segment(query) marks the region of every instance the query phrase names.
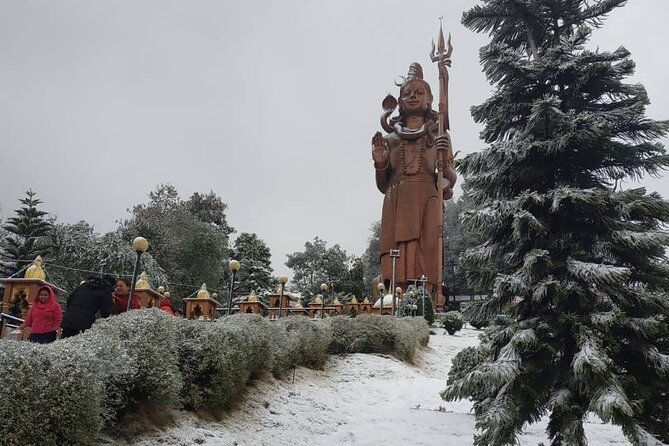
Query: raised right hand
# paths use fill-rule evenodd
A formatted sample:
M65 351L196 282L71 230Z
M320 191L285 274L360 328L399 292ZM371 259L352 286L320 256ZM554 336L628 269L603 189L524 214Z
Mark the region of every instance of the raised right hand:
M374 161L375 168L380 169L387 167L389 160L389 149L381 133L382 132L376 132L372 139L372 157Z

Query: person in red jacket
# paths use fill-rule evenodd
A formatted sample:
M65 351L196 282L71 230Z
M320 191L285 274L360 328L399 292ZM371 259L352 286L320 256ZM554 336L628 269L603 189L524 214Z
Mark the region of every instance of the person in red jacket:
M43 286L39 290L31 308L21 328L31 327L31 333L28 339L30 342L41 343L49 343L56 340L59 331L63 315L61 306L56 300L55 294L51 287Z
M173 307L173 305L170 297L166 295L162 298L159 303L159 309L171 315L175 316L177 315Z
M125 278L118 278L113 296L115 308L115 314L120 314L127 311L130 288L130 281ZM131 304L130 309L140 309L140 304L139 297L135 294L133 297Z

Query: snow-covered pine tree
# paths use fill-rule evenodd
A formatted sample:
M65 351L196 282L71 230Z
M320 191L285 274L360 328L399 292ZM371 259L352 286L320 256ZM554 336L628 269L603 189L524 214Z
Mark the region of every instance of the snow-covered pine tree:
M8 219L3 227L9 233L4 237L3 250L3 262L6 276L10 276L29 264L39 255L43 256L49 253L51 248L45 237L51 229L51 224L45 217L48 213L37 208L42 202L32 190L27 190L25 198L20 199L21 207L15 210L15 216Z
M508 307L514 323L493 329L483 338L481 349L487 359L467 375L448 386L441 396L447 400L474 397L478 434L475 445L512 445L524 424L549 415L547 434L554 445L586 445L582 420L591 411L605 421L617 424L634 445L654 445L669 441L669 271L664 254L669 238L663 227L669 220L669 202L640 188L621 190L620 181L657 174L669 166L669 159L658 139L666 135L669 123L651 120L644 115L649 100L643 85L624 83L636 67L624 47L611 52L589 50L585 46L593 28L601 26L606 15L626 0L486 0L463 15L463 24L472 30L490 34L491 42L480 50L482 66L495 91L484 104L471 109L475 120L485 125L481 135L490 147L467 157L459 164L477 208L465 216L465 223L485 236L486 242L468 252L465 260L473 265L500 264L494 274L481 274L474 285L478 289L494 288L494 297L474 310L480 315Z

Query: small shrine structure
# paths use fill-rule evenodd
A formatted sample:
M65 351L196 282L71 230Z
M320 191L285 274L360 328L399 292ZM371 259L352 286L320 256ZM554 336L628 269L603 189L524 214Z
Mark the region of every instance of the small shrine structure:
M323 301L322 297L319 293L308 305L307 312L309 317L312 318L321 317L321 312L323 312Z
M359 304L359 313L357 314L372 314L372 303L369 301L368 297L365 297L362 303Z
M206 284L203 284L197 294L195 298L187 298L183 299L186 306L186 319L212 321L216 319L217 315L216 309L220 304L209 295Z
M159 308L160 301L165 298L164 294L164 287L159 287L157 291L152 289L146 272L142 272L135 285L135 294L139 297L140 309L151 308Z
M245 314L255 314L263 316L265 312L267 307L263 302L259 300L255 292L253 290L246 300L238 302L239 312Z
M337 315L341 315L343 312L344 307L342 303L339 300L337 296L335 296L334 300L331 305L330 308L330 313L332 316Z

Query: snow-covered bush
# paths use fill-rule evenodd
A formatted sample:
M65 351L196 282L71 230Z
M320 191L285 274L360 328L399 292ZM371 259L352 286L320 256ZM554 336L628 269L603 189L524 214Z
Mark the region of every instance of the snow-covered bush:
M280 324L276 324L267 319L257 315L243 314L238 314L218 320L220 324L243 326L253 334L255 344L253 351L255 358L250 367L256 371L260 369L270 371L276 377L280 377L283 372L297 364L296 352L299 348L299 339L286 333L285 327Z
M37 444L46 446L68 444L89 445L94 443L101 425L100 406L103 393L102 382L96 374L92 356L75 345L42 345L11 341L0 341L0 443L7 446Z
M181 399L184 407L191 410L206 409L216 414L225 408L232 399L245 385L248 379L263 365L260 357L269 357L270 353L266 342L256 340L253 332L242 317L223 318L223 322L209 323L179 319L179 367L183 380Z
M278 319L276 324L286 331L286 336L297 339L298 343L288 353L293 364L297 364L316 369L323 369L328 356L328 349L332 339L332 331L330 325L324 321L313 321L308 318L301 316L295 316Z
M166 408L179 406L178 396L182 386L181 378L177 364L177 340L175 327L176 319L159 310L150 309L129 312L109 318L100 320L89 330L81 335L67 339L54 345L71 345L89 353L95 361L99 378L103 382L104 394L102 415L105 425L109 427L115 425L122 416L145 406Z
M460 313L456 311L452 311L445 313L440 322L442 327L451 335L455 334L456 332L461 330L463 326L462 318Z
M412 363L415 356L415 352L421 345L426 346L429 340L429 323L425 318L419 317L412 318L392 319L397 326L395 333L395 353L401 360Z
M450 385L466 376L478 366L486 361L486 353L479 347L475 347L467 347L456 354L452 361L448 375L447 384ZM485 386L481 386L472 396L471 399L477 401L485 399L487 397Z
M424 318L416 317L409 317L400 319L400 323L405 324L414 332L415 337L418 342L419 346L427 346L429 342L430 328L427 322Z
M397 318L375 315L361 315L355 318L350 318L346 316L339 316L327 319L323 322L328 324L332 331L333 340L330 345L330 353L368 353L383 352L396 354L400 359L411 362L419 345L426 345L429 338L429 328L424 318L420 317L396 319Z

